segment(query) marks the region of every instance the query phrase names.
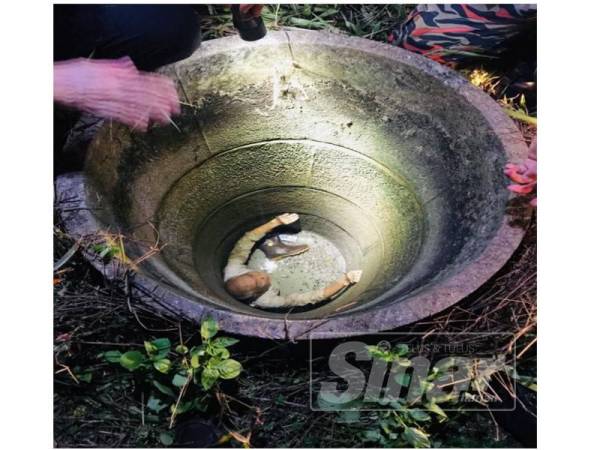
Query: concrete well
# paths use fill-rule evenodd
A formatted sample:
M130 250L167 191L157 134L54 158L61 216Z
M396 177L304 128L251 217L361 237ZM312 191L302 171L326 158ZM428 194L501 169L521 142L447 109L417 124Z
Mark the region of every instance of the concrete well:
M183 111L172 126L152 128L147 134L136 133L114 123L105 123L90 146L84 173L63 176L56 182L59 199L70 199L62 214L70 233L87 236L105 230L124 233L127 254L132 260L144 254L158 238L162 252L140 263L134 285L154 298L150 303L196 320L209 313L229 332L273 338L305 338L311 334L323 337L374 332L410 323L444 309L478 288L506 262L521 240L523 229L510 224L512 215L528 216L526 211L514 210L507 214L508 193L502 169L506 161L524 160L527 150L518 131L493 100L453 72L429 60L394 47L370 41L317 32L290 30L269 33L265 39L251 43L232 37L205 42L192 57L162 70L178 79ZM234 299L223 289L222 270L233 244L244 232L282 212L299 212L301 228L336 255L330 266L318 267L308 252L305 263L316 271L335 272L360 268L365 272L360 283L333 300L309 309L286 311L262 311Z

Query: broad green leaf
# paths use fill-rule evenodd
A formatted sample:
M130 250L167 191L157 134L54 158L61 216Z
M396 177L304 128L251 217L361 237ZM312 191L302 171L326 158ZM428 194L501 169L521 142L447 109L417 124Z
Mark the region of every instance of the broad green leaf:
M187 380L187 376L180 374L182 373L178 373L176 374L175 374L172 380L172 384L177 387L182 387L186 384Z
M232 379L236 377L240 374L242 369L242 365L237 361L233 359L226 359L217 365L216 368L218 371L220 377L224 379Z
M180 402L178 406L177 407L177 414L182 414L190 410L193 406L193 402L191 401L183 401L185 402ZM172 414L175 410L175 404L171 404L170 409L170 410Z
M446 414L441 407L440 407L435 403L432 402L427 405L426 406L428 410L440 416L444 419L448 419Z
M174 392L170 387L163 384L159 382L154 380L152 383L161 393L168 395L175 398L177 396Z
M401 367L410 367L412 366L412 362L410 359L403 357L396 357L393 362L395 363L393 364Z
M411 375L407 373L398 373L393 376L394 381L398 384L402 386L409 386L411 381Z
M94 252L98 253L99 257L101 258L114 256L114 254L119 252L119 248L114 248L107 244L103 243L99 244L95 244L92 248Z
M120 357L121 359L122 354L120 351L114 350L112 351L108 351L103 354L103 355L106 360L107 361L111 363L116 363L120 362Z
M159 351L169 347L170 350L171 344L170 339L168 338L157 338L150 342L159 350Z
M90 372L87 372L79 374L76 375L77 379L78 379L86 383L90 383L92 379L92 373Z
M403 436L409 444L416 448L425 448L430 446L428 435L424 433L424 432L417 428L411 427L406 427L403 432Z
M391 401L390 397L386 396L383 397L376 400L379 405L385 406L389 405L389 404ZM371 401L371 399L367 399L370 401Z
M223 360L219 357L214 357L214 356L210 358L206 364L207 367L216 368Z
M453 392L446 393L442 393L438 395L433 395L429 396L429 399L434 403L444 403L449 402L453 403L459 400L460 398L460 394L456 392L452 391ZM467 394L466 392L465 395Z
M153 364L154 368L160 372L165 374L168 373L171 367L171 361L168 359L164 358L153 362Z
M239 340L231 337L219 337L213 340L212 344L213 346L228 347L233 345L239 342Z
M188 353L189 350L188 350L187 346L180 344L175 349L176 352L180 354L184 354Z
M394 428L398 425L402 425L402 421L397 419L401 416L397 415L399 416L395 416L385 417L379 420L379 424L382 429L388 434L392 432L390 428ZM387 412L383 414L388 414Z
M391 362L395 359L395 355L391 352L376 345L370 345L365 347L369 353L373 358L380 359L387 362Z
M148 356L153 356L157 351L158 350L156 346L150 342L148 341L144 341L144 346Z
M415 421L429 421L431 418L429 414L426 411L414 409L410 409L409 408L408 413Z
M210 339L215 336L219 328L217 323L212 317L208 317L202 320L200 333L203 340L206 341Z
M399 399L401 398L394 400L393 400L389 402L389 406L399 411L403 411L407 408L405 406L406 400L404 399Z
M394 348L396 355L400 356L404 356L409 353L409 348L407 344L401 343L403 344L397 344Z
M214 384L217 380L219 376L219 372L216 368L206 367L202 372L201 378L201 382L202 386L205 390L209 390Z
M427 375L426 379L432 381L438 378L443 374L438 366L434 366L431 370L429 374Z
M368 345L364 347L366 348L366 349L371 356L378 357L382 356L384 352L379 346L373 345Z
M420 383L421 388L422 392L428 392L432 390L435 386L434 383L431 382L426 380L421 380Z
M364 439L369 442L379 442L382 437L381 432L377 429L373 429L375 430L368 430L363 433Z
M162 359L166 357L170 351L171 347L171 343L169 338L159 338L150 342L156 347L155 359Z
M225 360L229 358L230 354L226 347L215 346L211 345L209 345L207 349L207 353L220 359Z
M456 370L461 365L460 359L452 357L448 357L441 360L437 362L432 370L435 374L436 370L443 374L450 373Z
M201 386L201 379L203 370L200 369L202 368L199 368L195 369L191 369L193 372L193 380L196 385Z
M192 356L190 361L192 368L194 368L195 369L200 367L200 364L199 355L196 354Z
M190 355L195 355L202 356L206 353L206 349L204 345L200 346L196 346L192 347L190 351Z
M145 356L141 352L137 351L129 351L123 354L122 354L119 361L122 366L128 370L132 371L138 368L145 360Z
M163 445L168 447L172 445L174 441L174 432L161 432L159 436L160 441Z
M166 403L164 403L159 399L153 396L151 396L148 400L147 405L148 409L149 409L155 412L159 412L164 409L168 406Z

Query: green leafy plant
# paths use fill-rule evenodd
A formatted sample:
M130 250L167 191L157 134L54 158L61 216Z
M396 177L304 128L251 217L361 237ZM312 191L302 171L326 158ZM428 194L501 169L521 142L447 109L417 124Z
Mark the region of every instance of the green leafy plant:
M454 409L460 409L456 404L460 396L459 392L431 391L435 388L436 382L449 374L457 364L453 359L448 360L435 366L419 383L421 395L410 402L402 398L391 398L384 389L383 396L376 401L387 409L376 411L361 411L363 405L372 410L372 406L364 405L365 400L354 400L340 407L338 399L331 409L346 409L339 412L343 423L351 427L358 428L362 441L370 445L376 444L385 447L404 447L423 448L432 446L431 438L433 425L450 420L443 408L452 405ZM475 358L468 367L470 386L474 394L480 394L485 390L491 376L498 371L506 371L508 367L502 357L483 367ZM409 367L413 364L408 357L409 347L405 344L399 344L389 349L376 346L367 346L368 351L372 357L400 367ZM411 384L411 376L403 371L392 375L398 384L407 387ZM319 400L321 407L326 406L328 402L327 398ZM465 391L465 396L474 396L470 393Z
M425 401L419 399L409 403L404 399L387 397L384 389L384 394L377 402L384 410L373 411L373 406L368 404L364 399L355 399L340 406L340 398L328 402L327 396L320 396L318 400L321 410L345 410L337 412L340 416L339 422L356 429L362 441L369 446L376 445L386 447L405 447L422 448L431 447L429 427L436 422L440 423L449 419L440 404L452 402L457 399L449 394L435 397L431 400ZM384 349L378 346L367 346L367 350L373 357L401 367L410 367L412 362L407 357L409 351L408 345L400 344L390 349ZM443 369L435 368L421 382L421 389L424 394L433 389L435 380L445 374ZM412 379L405 372L394 375L397 383L403 386L408 386Z
M529 112L526 102L525 94L521 94L514 97L510 97L505 96L498 101L510 117L518 121L537 127L537 118Z
M103 232L98 235L99 241L91 244L89 249L105 262L107 262L114 258L126 264L132 264L126 254L124 245L123 236L119 234L117 235L110 234L106 232Z
M120 248L106 243L96 243L91 246L93 252L97 254L100 258L104 258L109 259L120 253Z
M227 380L236 378L242 372L242 365L231 357L228 348L237 343L237 339L229 337L215 337L219 329L217 322L209 317L202 321L200 329L201 344L188 348L182 341L174 348L169 338L160 338L144 342L144 351L132 350L123 353L117 350L107 351L101 355L109 363L117 363L129 371L141 373L145 382L151 387L151 393L145 406L150 410L159 413L168 407L171 414L170 426L172 426L177 415L192 410L205 411L209 392L220 379Z

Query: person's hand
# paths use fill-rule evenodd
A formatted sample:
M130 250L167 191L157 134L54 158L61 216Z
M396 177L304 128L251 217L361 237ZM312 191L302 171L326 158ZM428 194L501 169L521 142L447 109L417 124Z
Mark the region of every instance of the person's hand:
M295 213L286 213L279 215L276 219L280 224L284 225L288 225L298 220L299 220L299 215Z
M260 4L240 4L240 12L245 15L257 18L258 17L260 17L262 10L264 5Z
M508 186L509 190L521 195L531 194L536 187L537 181L537 137L534 137L529 149L528 159L523 164L514 164L510 163L505 166L504 173L515 183ZM535 197L529 202L533 206L537 206L537 197Z
M362 275L362 270L352 270L354 271L350 271L345 274L347 280L350 284L354 284L359 282Z
M129 57L115 60L100 60L78 59L55 63L54 68L54 97L56 101L99 117L119 121L137 130L145 131L151 123L169 124L171 116L180 113L179 98L173 81L166 76L138 71Z

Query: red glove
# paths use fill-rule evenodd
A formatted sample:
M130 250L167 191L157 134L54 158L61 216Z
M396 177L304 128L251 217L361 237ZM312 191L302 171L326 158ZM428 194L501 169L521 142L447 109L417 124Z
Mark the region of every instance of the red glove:
M240 11L241 13L255 18L260 17L262 10L264 5L260 4L256 5L252 4L240 4Z
M523 164L514 164L510 163L505 166L504 173L515 183L508 186L509 190L518 194L525 195L532 193L536 187L537 181L537 136L535 136L530 146L528 158ZM535 197L529 202L533 206L537 206L537 197Z

